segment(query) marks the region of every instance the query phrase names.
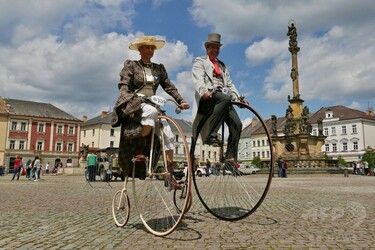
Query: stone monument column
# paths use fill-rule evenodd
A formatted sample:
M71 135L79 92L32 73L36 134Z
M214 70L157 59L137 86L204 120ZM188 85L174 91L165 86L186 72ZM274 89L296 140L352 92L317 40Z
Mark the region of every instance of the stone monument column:
M298 62L297 55L300 49L298 46L297 37L298 36L297 31L294 20L290 20L288 24L288 31L287 35L289 36L289 46L288 50L291 52L292 58L292 66L290 76L292 80L293 84L293 95L292 99L289 99L289 101L293 110L293 115L296 119L300 118L302 113L303 101L300 97L299 87L298 68Z

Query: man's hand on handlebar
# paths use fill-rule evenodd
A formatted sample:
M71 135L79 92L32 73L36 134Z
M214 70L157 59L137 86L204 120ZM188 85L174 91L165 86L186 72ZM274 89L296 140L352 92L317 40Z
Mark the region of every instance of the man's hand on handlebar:
M189 109L190 107L188 103L184 102L185 103L182 103L179 105L181 109Z

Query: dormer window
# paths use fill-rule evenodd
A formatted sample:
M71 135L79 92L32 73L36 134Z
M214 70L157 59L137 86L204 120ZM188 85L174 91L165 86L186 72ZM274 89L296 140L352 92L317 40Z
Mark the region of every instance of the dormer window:
M325 113L325 118L328 119L333 118L333 111L329 110L328 109Z

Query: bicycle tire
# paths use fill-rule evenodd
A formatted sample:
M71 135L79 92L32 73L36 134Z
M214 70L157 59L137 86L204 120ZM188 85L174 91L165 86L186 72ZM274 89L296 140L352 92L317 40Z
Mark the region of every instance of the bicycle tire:
M115 223L118 227L122 227L126 225L129 219L130 211L130 203L129 198L127 194L127 191L119 190L115 193L115 194L112 201L112 213Z
M157 236L165 236L173 232L181 222L189 204L189 198L182 201L182 209L179 211L176 207L174 201L174 195L168 182L168 177L165 177L167 172L165 150L164 137L158 136L161 143L160 149L151 151L155 154L160 154L157 164L152 163L148 163L148 170L146 174L146 178L142 180L135 178L135 169L133 172L133 190L136 209L142 222L148 231ZM174 161L183 160L187 164L188 174L184 183L188 197L191 191L191 163L189 149L185 136L181 127L173 118L165 115L158 115L158 124L161 124L161 121L166 121L169 125L173 134L173 142L174 146L173 151L176 147L181 148L178 153L174 152ZM154 159L153 155L149 155L147 159ZM164 169L160 174L160 165ZM176 138L180 141L175 142ZM163 179L159 177L164 176Z
M213 215L221 220L234 221L242 219L254 213L261 204L265 198L270 186L273 174L274 160L275 162L271 137L267 125L259 114L251 107L243 103L233 101L232 106L236 111L242 123L240 142L237 151L238 161L243 160L248 164L251 153L249 146L254 146L251 144L258 135L258 139L255 140L255 147L253 147L253 152L259 152L260 156L265 152L264 156L268 156L269 160L267 165L260 169L259 173L255 174L245 174L246 169L239 169L232 163L226 159L224 154L225 146L221 146L221 150L219 150L218 163L209 177L199 177L193 173L193 181L198 197L206 209ZM209 114L201 120L194 134L191 149L191 158L194 159L203 150L199 147L207 147L201 142L197 147L197 142L202 140L201 133L205 123L209 121ZM226 135L229 127L225 124L221 128L221 133L224 140L224 145L228 146ZM258 148L258 140L265 142L265 147L261 142ZM252 120L251 124L247 125L248 118ZM255 124L257 119L259 124ZM248 169L252 171L256 169Z

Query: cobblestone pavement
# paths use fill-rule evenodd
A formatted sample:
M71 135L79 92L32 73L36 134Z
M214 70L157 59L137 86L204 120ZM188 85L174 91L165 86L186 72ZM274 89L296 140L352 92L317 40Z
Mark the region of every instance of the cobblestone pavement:
M264 202L254 214L243 220L235 222L227 222L218 220L205 211L198 198L193 191L193 204L178 230L166 237L155 237L145 230L133 206L128 224L122 228L116 227L111 215L111 203L114 193L123 186L121 182L113 182L108 185L102 182L92 183L93 188L85 182L83 176L43 176L39 182L27 181L23 175L19 181L11 181L11 175L0 176L0 220L1 226L0 249L177 249L371 249L375 241L375 177L356 176L350 175L348 179L340 175L292 175L288 178L274 178L269 192ZM130 203L134 204L130 195Z

